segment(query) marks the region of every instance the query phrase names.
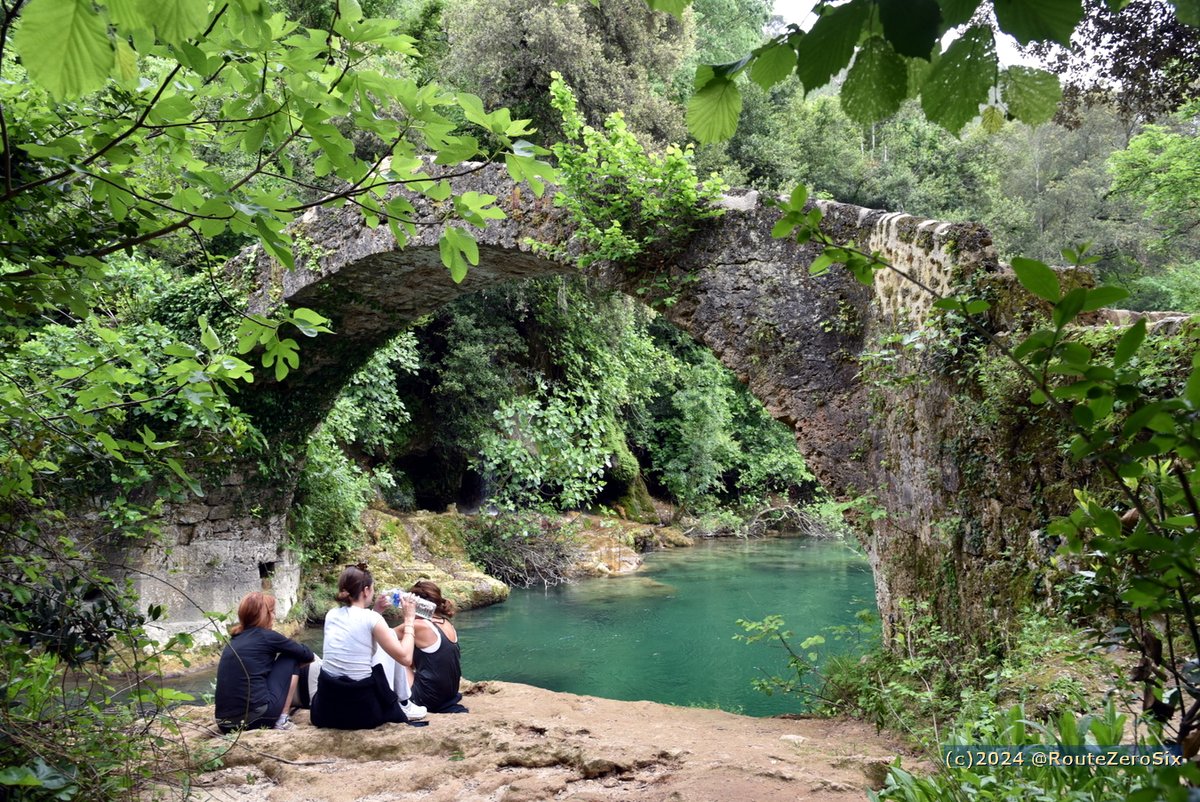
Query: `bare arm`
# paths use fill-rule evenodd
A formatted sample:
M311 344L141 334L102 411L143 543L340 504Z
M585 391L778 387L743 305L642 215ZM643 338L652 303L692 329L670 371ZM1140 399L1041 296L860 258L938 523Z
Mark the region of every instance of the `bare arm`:
M411 666L413 661L415 605L411 600L405 600L402 604L404 623L393 631L383 621L379 621L372 630L374 640L382 649L398 663L404 666Z
M430 622L424 619L417 619L415 633L415 646L419 648L425 648L431 646L437 642L438 636L434 631L433 626Z

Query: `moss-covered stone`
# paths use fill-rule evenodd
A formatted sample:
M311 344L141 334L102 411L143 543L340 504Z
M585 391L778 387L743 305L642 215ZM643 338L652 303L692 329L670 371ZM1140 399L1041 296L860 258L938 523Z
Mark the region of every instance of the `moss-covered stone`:
M658 515L644 480L639 473L629 485L626 493L620 496L615 503L614 508L621 516L630 520L649 524L658 522Z
M610 422L605 439L605 446L609 453L610 464L606 472L606 477L609 481L623 486L627 486L636 481L640 475L640 467L638 461L629 448L621 428L614 422Z
M409 587L421 579L437 582L446 597L452 599L460 609L470 609L504 601L510 592L507 586L482 571L467 558L463 538L464 515L421 513L407 515L396 515L380 509L368 509L362 518L369 542L347 558L347 562L366 562L370 567L378 591ZM337 578L342 569L341 565L322 568L305 577L300 616L310 621L319 621L334 603Z

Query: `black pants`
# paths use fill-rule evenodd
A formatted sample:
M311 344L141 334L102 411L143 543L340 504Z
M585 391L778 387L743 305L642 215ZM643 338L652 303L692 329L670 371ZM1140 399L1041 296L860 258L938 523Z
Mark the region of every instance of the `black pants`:
M267 698L265 713L260 706L248 713L249 718L245 722L218 721L218 728L223 732L230 732L237 729L251 729L273 727L279 716L287 711L283 709L290 688L291 678L300 671L297 658L281 654L276 659L265 681Z
M311 720L314 726L348 730L372 729L384 723L402 723L408 721L395 694L389 685L382 666L374 665L371 676L360 680L353 680L321 670L318 680L318 690L312 701Z

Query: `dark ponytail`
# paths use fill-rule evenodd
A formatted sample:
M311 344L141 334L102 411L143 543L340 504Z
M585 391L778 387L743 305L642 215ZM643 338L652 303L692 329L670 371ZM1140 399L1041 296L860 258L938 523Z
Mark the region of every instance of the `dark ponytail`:
M363 566L348 566L342 571L338 581L338 591L336 599L341 605L347 606L360 596L365 588L373 586L373 579L371 573Z
M453 601L443 596L439 587L436 583L428 580L420 580L409 589L412 593L434 603L436 613L446 619L452 619L458 609Z

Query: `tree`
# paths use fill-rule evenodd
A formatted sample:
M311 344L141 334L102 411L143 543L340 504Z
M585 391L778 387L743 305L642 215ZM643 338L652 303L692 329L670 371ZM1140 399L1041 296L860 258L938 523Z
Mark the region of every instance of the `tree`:
M692 7L695 17L695 54L700 63L720 63L735 60L761 43L771 4L765 0L694 0Z
M1128 198L1111 194L1106 164L1111 154L1122 148L1127 128L1112 107L1098 105L1084 111L1077 126L1069 129L1053 122L1036 127L1015 124L991 136L989 148L991 167L984 206L978 218L993 230L1002 259L1020 255L1052 262L1059 260L1064 244L1090 241L1093 255L1100 258L1092 267L1107 279L1127 284L1136 274L1162 263L1145 247L1144 226L1133 220L1133 208Z
M503 157L515 178L527 178L539 195L551 170L522 142L528 123L404 75L403 61L415 52L413 39L396 33L394 21L365 18L356 0L337 0L325 30L305 29L256 0L93 3L89 0L8 0L0 5L0 397L0 681L9 691L3 699L2 784L23 786L32 798L128 798L156 753L142 713L112 703L111 690L98 676L118 640L131 675L146 671L144 621L162 611L140 610L105 559L108 547L127 538L152 537L165 504L183 500L235 460L256 454L255 423L230 402L230 389L253 380L260 367L281 381L300 360L297 338L327 332L323 317L297 308L272 317L245 314L245 299L216 273L212 242L254 241L287 267L311 257L287 226L313 206L351 203L361 208L372 225L388 225L402 244L411 228L411 203L394 190L402 187L445 202L451 219L440 251L452 278L459 281L478 256L468 228L503 215L486 195L450 196L449 184L431 178L431 156L448 173L476 169L465 162ZM171 255L186 253L195 276L168 275L145 257L151 246ZM67 669L84 673L79 684L63 682Z
M546 3L539 0L462 0L447 6L442 14L449 42L447 56L438 70L457 86L478 93L487 103L509 107L522 117L529 117L545 142L555 142L560 136L559 115L549 105L550 72L558 70L577 93L586 121L598 126L607 115L621 109L632 130L661 144L683 139L684 131L679 101L663 91L690 49L693 26L690 13L677 18L651 12L641 0L610 0L595 4L577 0L561 3Z
M1161 0L1143 0L1112 6L1100 0L1086 0L1083 20L1071 38L1069 47L1054 43L1038 43L1029 48L1031 53L1042 58L1051 70L1065 79L1064 96L1055 120L1071 128L1082 122L1081 111L1098 103L1114 105L1127 124L1151 121L1180 108L1200 92L1200 30L1177 18L1171 5Z
M1000 3L948 0L887 1L855 0L840 5L824 0L817 7L818 20L808 32L794 25L734 63L703 66L697 70L694 94L688 105L688 129L704 144L728 138L735 132L742 102L736 78L744 73L766 89L794 76L808 92L823 87L848 67L839 98L849 117L865 125L894 115L907 98L918 98L926 117L955 133L978 115L990 126L1008 117L1034 125L1051 119L1062 96L1057 77L1048 71L1021 66L1000 68L996 48L996 31L1012 34L1022 45L1044 40L1066 45L1084 14L1080 0L1016 0ZM1177 20L1200 26L1200 11L1193 2L1174 3ZM687 0L649 0L652 7L680 12ZM940 43L951 30L958 34L943 52Z
M1168 246L1194 233L1200 225L1200 138L1197 134L1197 126L1200 122L1200 106L1193 106L1191 112L1181 115L1175 126L1148 125L1130 141L1128 147L1112 154L1108 162L1112 177L1112 192L1127 196L1144 209L1146 217L1162 226L1162 246Z
M470 159L505 157L515 176L531 177L539 193L550 168L512 147L529 129L506 112L486 113L477 97L452 95L396 74L397 60L415 52L412 39L394 33L395 22L364 18L354 0L339 1L328 31L305 30L253 0L216 5L191 2L157 12L127 4L94 5L74 0L20 0L4 8L0 61L6 80L1 88L4 183L0 197L0 307L10 342L19 342L48 317L92 331L117 348L97 312L110 274L105 258L146 244L173 240L203 255L210 240L229 234L255 240L288 268L296 262L288 222L313 205L352 203L362 208L371 224L388 224L401 244L412 229L410 201L388 190L401 186L445 201L449 184L431 180L423 154L434 153L449 169ZM147 447L153 426L135 439L100 438L99 420L87 407L134 411L170 394L204 408L231 383L252 380L252 368L232 352L262 351L261 362L280 381L297 362L296 332L310 336L325 330L323 318L301 308L273 319L244 315L233 331L217 331L201 323L196 345L168 345L162 352L178 360L144 375L151 387L128 393L105 366L113 357L92 350L63 355L73 368L51 380L33 373L6 376L7 418L27 424L6 453L13 492L28 492L50 445L72 436L91 452L118 461L130 448L163 466L167 450ZM456 281L478 257L466 228L449 226L442 257ZM501 215L491 197L471 194L453 200L454 214L474 226ZM374 138L373 159L357 157L350 129ZM74 434L45 424L61 413L82 429ZM485 146L445 115L451 110L488 140ZM70 411L41 408L66 404Z

